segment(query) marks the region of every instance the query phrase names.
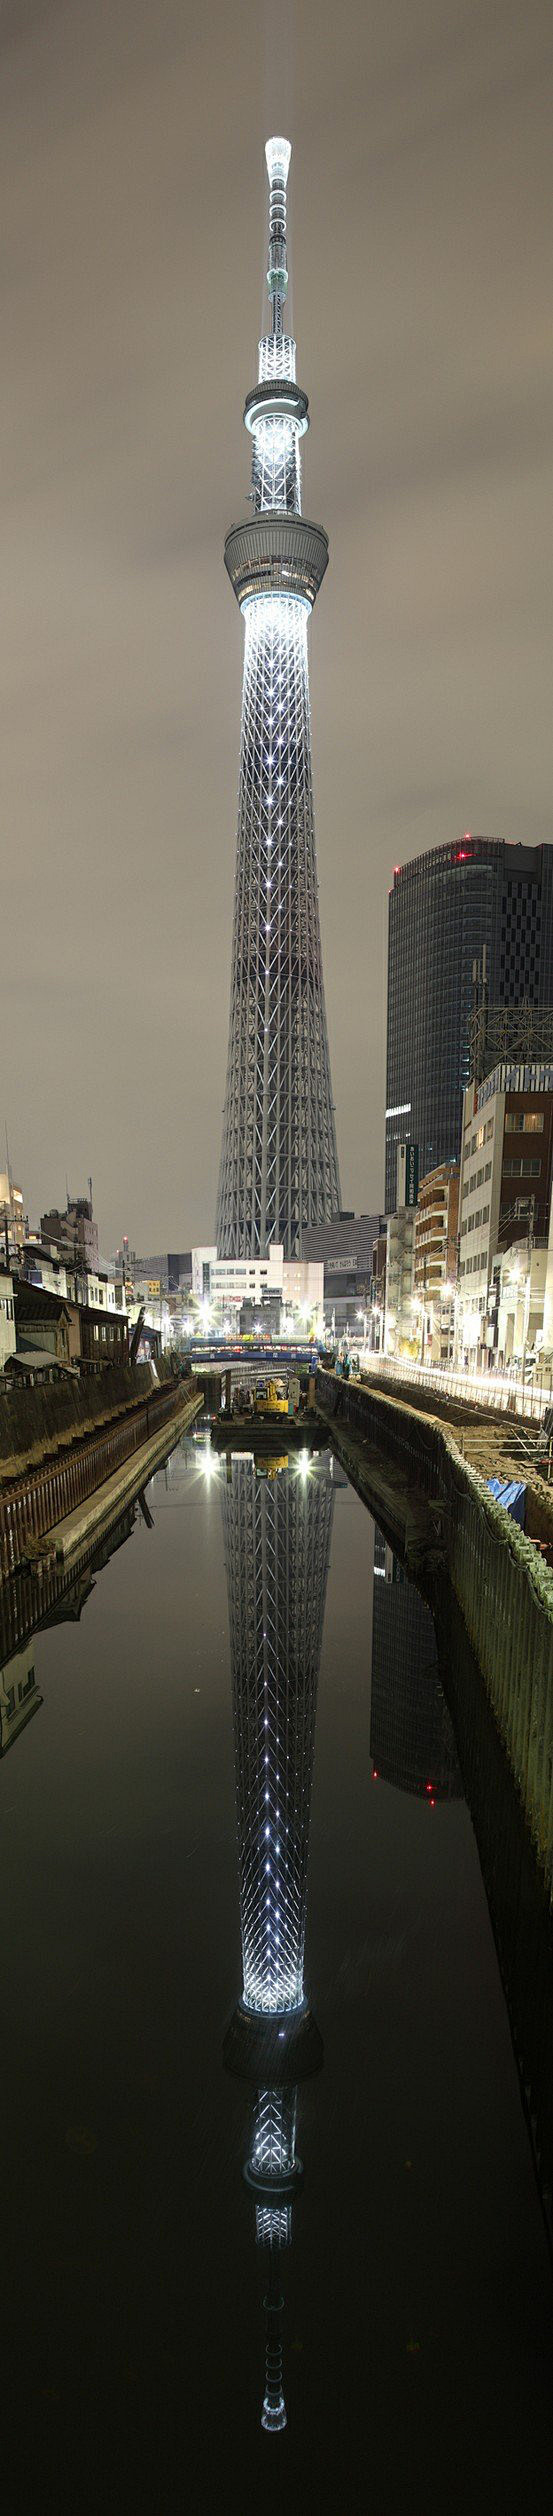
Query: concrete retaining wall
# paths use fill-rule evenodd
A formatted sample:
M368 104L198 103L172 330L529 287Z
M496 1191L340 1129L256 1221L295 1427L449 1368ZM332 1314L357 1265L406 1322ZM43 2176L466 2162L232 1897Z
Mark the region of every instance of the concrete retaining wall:
M100 1371L54 1383L7 1389L0 1384L0 1479L20 1474L26 1466L38 1464L81 1436L86 1435L140 1403L144 1404L158 1385L165 1386L173 1377L166 1364L157 1368L157 1377L149 1362L132 1366L112 1366Z
M543 1565L532 1544L489 1493L484 1481L463 1460L445 1429L404 1402L320 1371L317 1377L317 1403L328 1418L342 1421L349 1435L372 1444L402 1467L414 1486L443 1506L443 1546L447 1571L460 1604L527 1817L535 1848L553 1901L553 1573Z
M147 1365L148 1380L145 1393L141 1398L134 1387L130 1398L98 1417L91 1430L79 1422L53 1447L51 1442L36 1462L16 1460L16 1474L11 1478L4 1472L0 1477L0 1579L10 1576L23 1562L42 1556L45 1541L68 1514L79 1513L91 1496L131 1458L160 1435L162 1443L168 1427L176 1418L182 1426L202 1405L202 1393L192 1381L169 1376L163 1385L151 1381Z

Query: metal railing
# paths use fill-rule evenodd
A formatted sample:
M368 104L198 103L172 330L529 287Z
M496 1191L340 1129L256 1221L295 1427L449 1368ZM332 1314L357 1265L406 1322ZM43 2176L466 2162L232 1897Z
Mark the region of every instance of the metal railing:
M40 1556L42 1539L64 1518L95 1492L120 1465L142 1447L176 1413L181 1411L186 1393L181 1382L152 1392L145 1403L91 1435L75 1440L65 1455L50 1457L40 1469L26 1469L22 1476L3 1483L0 1489L0 1578L10 1575L23 1561Z
M434 1389L437 1394L459 1398L478 1409L487 1408L499 1414L510 1414L539 1423L553 1400L553 1374L534 1375L532 1382L524 1381L521 1375L471 1372L452 1367L418 1363L409 1358L387 1356L377 1353L365 1353L360 1351L361 1377L393 1385L406 1384L426 1390L430 1398Z

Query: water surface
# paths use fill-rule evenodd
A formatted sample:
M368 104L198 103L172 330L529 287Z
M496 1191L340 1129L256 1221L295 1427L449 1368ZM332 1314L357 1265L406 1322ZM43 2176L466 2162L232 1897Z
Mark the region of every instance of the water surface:
M380 2515L548 2504L551 2466L552 2291L550 2265L478 1854L437 1669L432 1620L329 1455L258 1476L254 1461L215 1465L188 1439L147 1488L153 1523L127 1515L126 1540L72 1601L4 1667L0 1766L4 2169L3 2466L10 2508L145 2509L166 2516L189 2502L247 2510L261 2502L371 2507ZM259 1941L255 1722L240 1726L246 1689L251 1708L260 1671L275 1697L292 1879L284 1955L280 1943L281 1887L263 1919L276 1944L259 1972L261 2005L286 1973L286 1999L306 1991L322 2044L322 2067L295 2081L294 2149L305 2177L279 2205L245 2185L269 2083L228 2072L222 2048ZM276 2310L285 2428L265 2430L267 2296L283 2300ZM289 2115L275 2108L270 2153L290 2133Z

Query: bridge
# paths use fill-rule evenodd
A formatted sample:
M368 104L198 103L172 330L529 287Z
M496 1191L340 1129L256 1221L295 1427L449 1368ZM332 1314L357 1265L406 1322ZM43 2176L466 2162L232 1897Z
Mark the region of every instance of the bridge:
M188 1342L186 1352L194 1369L226 1368L244 1365L250 1375L266 1371L268 1375L280 1377L291 1371L317 1370L322 1348L313 1342L219 1338L202 1338Z

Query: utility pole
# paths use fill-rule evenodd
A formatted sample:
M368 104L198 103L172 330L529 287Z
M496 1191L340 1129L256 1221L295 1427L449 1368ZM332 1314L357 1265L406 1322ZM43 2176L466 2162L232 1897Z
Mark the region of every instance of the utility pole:
M531 1305L531 1271L534 1240L535 1198L533 1194L529 1198L528 1217L527 1250L527 1276L525 1292L522 1356L522 1385L524 1385L525 1368Z

